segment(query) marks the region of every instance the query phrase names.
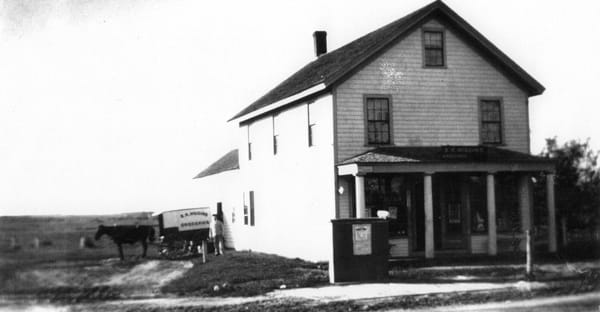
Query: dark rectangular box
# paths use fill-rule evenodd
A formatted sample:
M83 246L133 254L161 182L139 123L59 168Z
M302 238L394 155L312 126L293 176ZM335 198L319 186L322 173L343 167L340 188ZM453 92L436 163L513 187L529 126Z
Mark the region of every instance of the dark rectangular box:
M388 221L377 218L366 218L362 219L337 219L331 220L332 224L333 238L333 263L329 264L333 267L333 275L330 282L372 281L386 279L388 276L388 261L389 253L388 230Z

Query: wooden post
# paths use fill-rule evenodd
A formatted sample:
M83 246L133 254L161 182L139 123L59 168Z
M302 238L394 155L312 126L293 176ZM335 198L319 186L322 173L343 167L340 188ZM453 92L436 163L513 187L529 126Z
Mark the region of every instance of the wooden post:
M520 175L518 182L518 198L519 208L521 216L521 232L524 234L526 230L531 230L532 225L531 214L531 208L532 206L530 192L531 192L530 183L530 175ZM522 251L526 250L526 243L523 239L519 245L519 249Z
M529 279L533 277L533 241L531 235L531 231L526 229L525 233L526 237L526 275Z
M497 255L497 242L496 219L495 192L494 173L487 173L487 201L488 223L488 255Z
M355 188L356 210L356 218L365 218L366 216L366 210L365 191L365 187L364 176L357 174L355 176Z
M207 246L206 240L202 240L202 263L206 263Z
M549 252L553 253L557 251L556 232L555 207L554 181L554 177L555 177L553 173L548 173L546 176L547 200L548 222L548 238Z
M425 223L425 258L434 258L434 236L433 213L433 205L432 182L432 177L431 173L425 173L424 178L424 201Z

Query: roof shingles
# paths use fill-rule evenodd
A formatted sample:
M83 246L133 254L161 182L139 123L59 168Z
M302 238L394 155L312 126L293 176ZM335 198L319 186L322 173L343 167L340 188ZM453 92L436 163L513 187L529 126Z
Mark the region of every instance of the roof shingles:
M234 149L223 156L208 167L193 178L195 179L204 177L220 173L225 171L239 169L238 149Z
M323 83L328 87L342 80L350 73L364 64L374 56L383 51L410 30L419 25L435 14L444 17L461 30L470 38L478 44L479 48L492 58L496 60L500 67L508 73L515 76L529 91L531 95L541 94L545 88L497 48L488 40L442 2L438 0L404 17L365 35L333 51L322 55L305 66L257 100L231 118L233 120L260 109L278 101L292 96L319 84Z

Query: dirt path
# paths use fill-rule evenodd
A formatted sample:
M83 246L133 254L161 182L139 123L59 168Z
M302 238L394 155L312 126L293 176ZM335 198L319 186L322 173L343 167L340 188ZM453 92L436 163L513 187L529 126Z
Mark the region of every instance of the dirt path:
M62 289L66 292L73 290L83 291L87 289L113 289L121 293L123 297L152 297L158 294L160 287L184 274L188 270L193 267L193 263L189 261L140 260L120 262L117 258L99 261L77 261L49 263L16 272L14 278L5 282L4 289L10 290L14 293L28 294L43 293L55 289Z

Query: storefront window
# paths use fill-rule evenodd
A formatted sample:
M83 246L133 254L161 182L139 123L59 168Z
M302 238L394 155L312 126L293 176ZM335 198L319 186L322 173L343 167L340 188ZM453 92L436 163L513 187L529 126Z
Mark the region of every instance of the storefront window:
M387 211L389 224L390 237L399 236L404 236L408 235L408 214L406 194L406 187L404 179L400 176L393 176L368 176L365 181L366 203L367 209L370 217L377 217L377 211Z

